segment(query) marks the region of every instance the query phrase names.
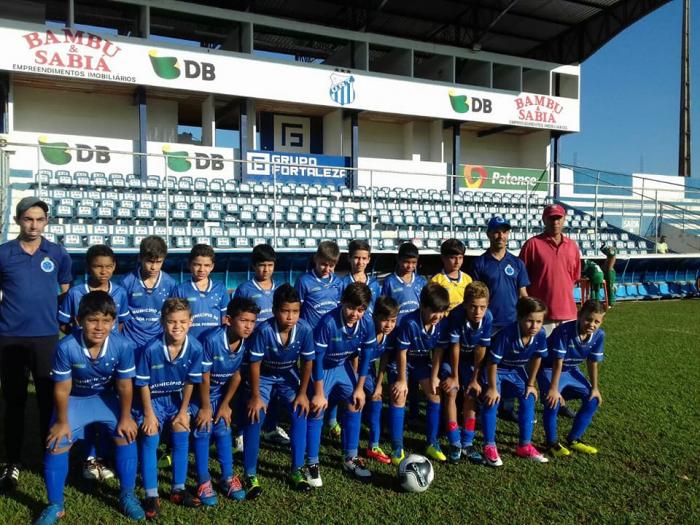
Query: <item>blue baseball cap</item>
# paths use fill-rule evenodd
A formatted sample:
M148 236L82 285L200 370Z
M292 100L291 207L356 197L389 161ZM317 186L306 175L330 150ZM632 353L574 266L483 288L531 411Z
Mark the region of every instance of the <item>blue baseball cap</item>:
M491 231L499 229L503 229L510 230L511 226L508 220L501 216L497 215L492 217L489 221L487 225L487 231Z

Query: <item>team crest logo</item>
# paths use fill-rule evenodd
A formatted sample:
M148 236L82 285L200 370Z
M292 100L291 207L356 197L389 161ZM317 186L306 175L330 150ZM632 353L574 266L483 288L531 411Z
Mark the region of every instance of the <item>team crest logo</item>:
M40 268L46 273L50 273L54 271L55 267L55 265L53 261L49 257L45 257L42 261L40 265Z
M483 186L486 181L488 176L487 172L483 166L465 165L463 173L464 173L464 178L467 188L471 189L480 188Z
M509 276L513 276L515 272L514 268L509 264L504 269L505 274Z
M331 99L342 106L350 104L354 101L356 96L354 88L355 78L351 75L347 75L336 73L331 73L331 85L329 93Z

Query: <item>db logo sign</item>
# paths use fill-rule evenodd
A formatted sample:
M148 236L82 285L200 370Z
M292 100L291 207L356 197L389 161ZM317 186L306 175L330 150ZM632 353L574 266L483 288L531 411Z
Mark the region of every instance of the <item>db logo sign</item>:
M454 90L449 90L448 94L452 108L456 113L465 113L469 112L476 113L491 113L493 104L490 98L469 96L463 94L459 94Z
M195 79L200 78L205 81L213 81L216 77L214 64L189 60L182 60L182 65L177 57L170 56L168 57L159 57L156 50L150 50L149 55L151 65L156 75L165 80L171 80L179 78L183 72L184 67L184 77L190 79Z

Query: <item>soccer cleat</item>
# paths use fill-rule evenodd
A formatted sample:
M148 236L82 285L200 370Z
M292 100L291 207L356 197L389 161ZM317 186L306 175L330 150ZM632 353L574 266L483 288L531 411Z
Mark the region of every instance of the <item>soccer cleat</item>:
M246 492L239 477L237 476L233 476L227 479L219 481L219 486L222 491L226 493L227 498L233 499L237 501L240 501L246 498Z
M234 441L234 445L233 452L236 453L243 453L244 449L244 444L243 435L236 435Z
M561 418L562 417L570 419L574 419L576 415L576 414L567 404L566 406L560 407L558 414Z
M197 491L197 496L201 502L205 506L214 506L217 504L218 500L217 496L214 490L210 479L198 486Z
M552 456L557 457L565 457L571 455L571 451L559 443L558 442L548 446L548 451Z
M99 480L104 481L115 478L115 473L106 465L105 461L101 458L97 458L95 461L99 474Z
M183 506L187 508L199 508L202 504L201 500L191 494L186 490L179 489L181 490L173 490L170 495L170 502L174 504Z
M393 465L398 466L399 466L401 462L405 459L406 455L403 449L398 449L394 451L393 450L391 457L391 461Z
M573 450L577 452L591 455L599 453L597 449L578 440L574 440L569 442L569 447Z
M261 435L264 440L274 444L286 446L291 444L289 436L282 427L277 426L271 431L267 432L263 432Z
M484 464L484 459L482 455L477 448L472 445L464 445L461 450L462 456L466 457L468 461L474 464Z
M290 481L295 491L302 492L308 492L312 490L310 485L306 478L305 474L301 468L297 469L290 474Z
M369 448L366 450L366 454L367 458L372 459L381 463L386 464L391 464L391 459L381 448L377 446L378 447Z
M502 467L503 463L498 453L496 445L486 445L484 448L484 455L483 453L484 460L484 464L491 467Z
M258 497L262 494L262 489L259 482L257 476L250 476L246 478L245 495L246 499L250 500L254 499Z
M330 438L335 439L340 439L342 433L342 429L340 424L336 421L335 424L327 427L327 433Z
M120 498L119 507L122 513L131 520L139 521L144 519L146 515L139 501L136 497L133 492L125 496Z
M84 479L93 481L96 480L100 480L100 469L98 463L94 457L90 457L85 460L83 464L82 475Z
M425 452L428 457L437 461L443 462L447 460L447 458L441 449L439 443L434 443L427 447Z
M541 453L531 444L529 444L516 447L516 455L522 458L528 459L540 463L548 463L549 460Z
M143 507L145 515L148 520L152 520L157 518L159 513L160 507L160 499L157 497L147 497L144 501Z
M19 464L13 463L9 463L11 464L6 464L0 473L0 490L6 491L10 491L14 490L17 486L20 473L20 468Z
M455 464L459 462L461 455L462 450L460 445L454 445L450 444L448 451L448 459L450 463Z
M314 463L308 465L306 469L306 478L310 486L314 488L319 488L323 485L320 473L320 468L318 463Z
M343 464L343 470L349 475L355 478L356 480L367 483L371 481L372 474L366 466L364 460L358 457L354 457L352 458L346 458Z
M62 505L55 504L49 504L44 510L37 520L34 523L34 525L52 525L60 519L65 516L65 511Z

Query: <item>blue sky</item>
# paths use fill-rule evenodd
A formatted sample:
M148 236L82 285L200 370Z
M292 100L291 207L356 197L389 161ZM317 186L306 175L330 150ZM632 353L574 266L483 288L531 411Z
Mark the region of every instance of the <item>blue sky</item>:
M561 138L560 162L606 170L630 173L640 172L642 166L645 173L676 174L678 169L678 133L680 86L680 59L682 0L673 0L636 23L609 42L581 65L581 132ZM691 169L697 185L700 181L700 4L695 1L690 13L691 85Z

